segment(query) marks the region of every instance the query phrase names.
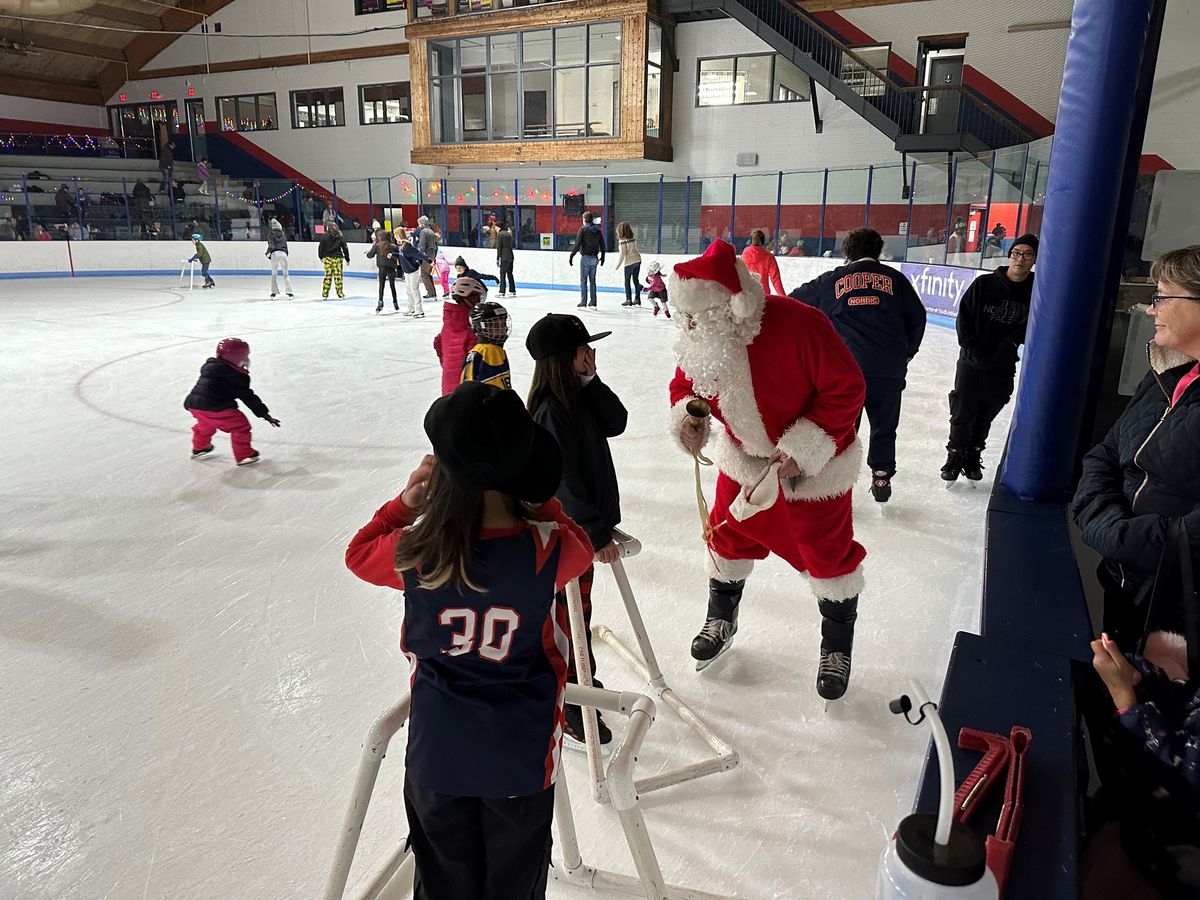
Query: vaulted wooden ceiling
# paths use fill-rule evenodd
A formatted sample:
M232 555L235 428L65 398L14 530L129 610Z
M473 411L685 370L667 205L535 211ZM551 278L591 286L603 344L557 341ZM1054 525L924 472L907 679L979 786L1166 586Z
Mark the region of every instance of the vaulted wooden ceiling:
M99 105L104 104L112 93L178 38L178 32L186 32L229 4L233 0L103 0L74 13L60 13L46 18L14 17L0 4L0 93L44 99ZM23 53L6 49L11 43L30 50ZM90 25L129 30L109 30L85 27Z

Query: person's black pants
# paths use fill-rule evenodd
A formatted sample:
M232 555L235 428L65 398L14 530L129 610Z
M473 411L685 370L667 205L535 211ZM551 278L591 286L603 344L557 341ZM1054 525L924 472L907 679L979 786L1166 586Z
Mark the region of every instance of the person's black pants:
M420 785L406 775L404 787L405 807L410 830L408 839L415 861L414 900L542 900L545 896L552 841L551 826L554 808L554 788L549 788L532 795L504 798L480 798L439 794Z
M640 302L642 286L640 282L640 271L641 263L639 262L624 266L624 288L628 302Z
M503 294L507 292L516 295L515 281L513 275L513 260L499 262L499 293Z
M960 359L957 364L954 388L949 394L950 414L950 434L947 448L953 450L983 449L993 421L1011 397L1015 380L1015 368L992 370L974 368Z
M867 381L864 409L859 415L855 426L858 431L864 411L869 421L870 437L867 458L869 468L873 471L885 471L890 478L896 472L896 437L899 422L904 381L898 380Z
M378 301L379 305L383 305L385 282L390 285L391 295L394 305L398 304L395 282L395 271L379 270L378 275L379 280L378 293Z

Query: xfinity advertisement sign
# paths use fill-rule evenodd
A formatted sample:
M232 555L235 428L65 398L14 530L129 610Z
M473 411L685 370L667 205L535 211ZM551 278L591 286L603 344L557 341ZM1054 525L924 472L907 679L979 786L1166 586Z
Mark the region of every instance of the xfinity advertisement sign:
M900 262L899 267L913 285L927 310L931 313L956 317L959 304L967 288L983 272L965 268Z

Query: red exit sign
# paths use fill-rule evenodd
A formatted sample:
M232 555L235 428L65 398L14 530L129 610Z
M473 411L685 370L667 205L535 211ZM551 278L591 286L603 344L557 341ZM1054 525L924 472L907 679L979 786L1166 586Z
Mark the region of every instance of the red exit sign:
M158 100L162 98L160 92L151 90L148 97L152 100Z
M194 97L196 94L196 90L192 87L187 87L187 97Z

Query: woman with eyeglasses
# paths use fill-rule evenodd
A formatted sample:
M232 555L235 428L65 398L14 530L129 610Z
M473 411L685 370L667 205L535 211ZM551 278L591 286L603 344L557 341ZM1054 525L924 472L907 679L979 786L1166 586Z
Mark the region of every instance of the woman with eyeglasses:
M1122 648L1135 648L1144 630L1182 631L1182 609L1158 602L1154 607L1155 622L1144 623L1145 605L1134 602L1154 578L1172 520L1182 517L1190 539L1195 565L1200 565L1200 407L1200 385L1196 385L1200 355L1200 245L1162 254L1153 264L1150 277L1158 283L1148 314L1155 320L1155 336L1147 346L1151 369L1120 417L1103 440L1084 457L1082 476L1073 501L1073 514L1084 541L1104 557L1099 574L1105 592L1104 629Z
M1030 233L1017 238L1010 247L1009 264L976 279L967 290L960 303L956 323L960 352L953 389L950 394L950 430L947 459L940 472L943 481L954 482L961 473L973 482L982 480L982 455L992 422L1012 396L1019 347L1024 341L1034 279L1032 271L1038 251L1038 238Z

